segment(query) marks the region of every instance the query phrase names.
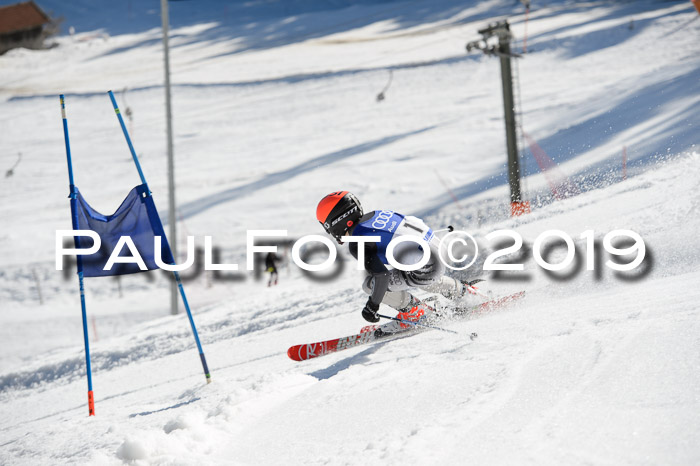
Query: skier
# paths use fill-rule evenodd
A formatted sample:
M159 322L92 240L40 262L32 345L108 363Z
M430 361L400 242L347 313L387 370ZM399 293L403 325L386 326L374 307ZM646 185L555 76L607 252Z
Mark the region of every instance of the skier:
M363 282L363 290L370 296L362 311L363 319L376 324L379 320L378 313L380 302L398 310L398 319L417 321L423 314L423 304L407 290L412 287L439 293L450 299L457 299L471 291L470 286L445 275L446 268L439 258L439 240L430 227L417 217L407 216L388 210L373 211L365 214L359 201L353 194L347 191L338 191L327 195L319 203L317 209L317 218L327 232L341 245L343 236L377 236L381 238L379 243L366 242L364 248L364 266L369 275ZM425 240L430 246L430 260L422 267L413 271L404 271L394 268L387 268L388 261L386 257L387 246L392 239L407 235L419 237ZM412 240L397 244L394 250L394 256L401 264L410 265L418 263L424 255L421 246ZM350 242L349 247L350 252L357 260L358 254L358 243Z
M278 273L276 265L276 261L279 259L273 252L269 252L266 256L265 261L266 271L271 273L270 274L269 280L267 285L269 288L272 284L277 285L278 283Z

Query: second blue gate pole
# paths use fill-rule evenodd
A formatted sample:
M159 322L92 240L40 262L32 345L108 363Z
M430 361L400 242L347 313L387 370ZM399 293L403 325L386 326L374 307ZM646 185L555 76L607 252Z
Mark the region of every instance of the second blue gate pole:
M211 378L206 360L185 292L178 271L173 271L174 277L176 281L193 333L200 357L207 383L211 383ZM142 182L145 186L150 196L150 190L148 186L126 127L114 96L113 92L109 91L108 93L112 103L135 164ZM163 238L163 244L171 257L172 252L161 224L160 231L155 233ZM175 259L174 257L171 265L175 265ZM157 250L153 253L159 253Z

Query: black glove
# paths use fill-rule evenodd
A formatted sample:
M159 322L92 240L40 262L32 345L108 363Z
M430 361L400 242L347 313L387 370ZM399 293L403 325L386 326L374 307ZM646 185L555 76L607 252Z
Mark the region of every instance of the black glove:
M362 315L365 320L372 323L377 323L380 319L378 315L379 305L372 302L371 297L367 302L365 306L362 311Z

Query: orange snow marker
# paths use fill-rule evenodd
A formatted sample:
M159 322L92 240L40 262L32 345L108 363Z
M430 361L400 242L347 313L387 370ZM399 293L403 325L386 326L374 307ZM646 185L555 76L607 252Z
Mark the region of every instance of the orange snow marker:
M700 0L691 0L691 1L694 5L700 15Z
M511 216L520 216L531 212L530 204L529 201L518 201L516 202L511 202Z

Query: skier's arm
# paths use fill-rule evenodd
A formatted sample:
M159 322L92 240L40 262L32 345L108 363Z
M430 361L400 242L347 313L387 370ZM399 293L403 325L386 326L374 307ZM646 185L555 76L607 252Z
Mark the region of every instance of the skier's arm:
M389 271L379 257L376 243L364 243L365 261L364 265L365 269L373 277L374 281L372 292L367 304L371 306L376 312L389 286ZM357 243L350 243L349 248L351 254L357 259Z

